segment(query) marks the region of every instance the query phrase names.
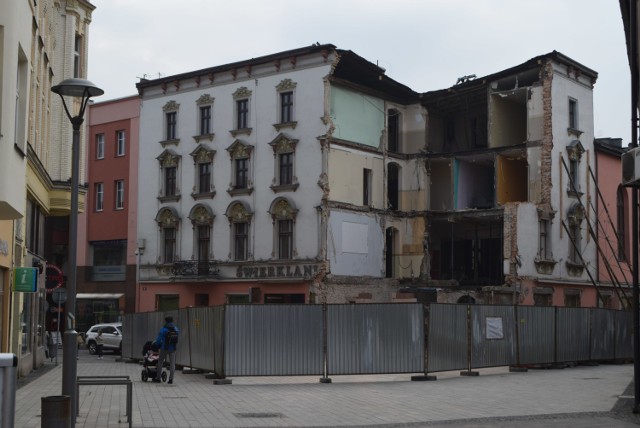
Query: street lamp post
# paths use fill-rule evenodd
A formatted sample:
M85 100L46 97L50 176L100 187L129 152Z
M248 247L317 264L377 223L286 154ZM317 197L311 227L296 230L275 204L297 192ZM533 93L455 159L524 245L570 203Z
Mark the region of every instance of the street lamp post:
M77 412L76 405L77 399L76 395L77 377L77 333L75 329L75 312L77 288L77 233L78 211L79 173L80 149L80 128L83 123L85 110L89 100L93 96L100 96L105 92L86 79L73 78L64 80L50 89L60 96L66 113L73 127L72 154L72 174L71 205L69 223L69 250L68 257L67 298L65 306L65 312L67 324L63 337L63 348L64 356L63 361L62 394L70 397L71 413L71 420L75 421ZM80 99L80 108L77 115L72 116L65 101L65 95Z

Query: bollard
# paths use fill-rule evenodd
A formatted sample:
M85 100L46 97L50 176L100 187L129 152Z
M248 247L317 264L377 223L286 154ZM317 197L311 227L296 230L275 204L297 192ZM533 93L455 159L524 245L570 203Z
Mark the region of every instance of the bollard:
M41 428L71 428L71 405L70 396L66 395L60 395L58 396L49 396L41 398Z
M15 414L15 399L17 380L17 358L15 354L7 353L0 353L0 427L13 427Z

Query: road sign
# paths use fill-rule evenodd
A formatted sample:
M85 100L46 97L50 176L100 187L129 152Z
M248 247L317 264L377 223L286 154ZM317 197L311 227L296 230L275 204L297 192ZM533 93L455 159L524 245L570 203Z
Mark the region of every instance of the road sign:
M67 292L66 288L58 288L52 291L52 298L53 302L59 305L63 304L66 302L67 298Z
M58 288L62 286L64 281L64 276L62 270L58 266L51 264L47 264L46 269L46 280L45 287L49 293Z
M37 268L15 268L13 278L13 291L18 292L33 293L37 291L37 279L38 277Z

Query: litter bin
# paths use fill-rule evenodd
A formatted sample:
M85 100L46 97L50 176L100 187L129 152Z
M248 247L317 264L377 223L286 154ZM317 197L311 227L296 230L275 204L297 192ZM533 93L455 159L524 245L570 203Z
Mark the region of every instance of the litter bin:
M14 427L15 402L15 398L17 382L17 358L15 354L9 353L0 353L0 427Z
M49 396L41 398L41 428L71 428L71 403L69 395L60 395L58 396Z

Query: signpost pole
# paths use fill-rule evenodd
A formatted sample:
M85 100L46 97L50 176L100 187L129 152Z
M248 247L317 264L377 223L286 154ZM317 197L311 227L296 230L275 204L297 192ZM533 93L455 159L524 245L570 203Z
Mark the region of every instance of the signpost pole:
M60 307L61 309L60 301L58 301L57 312L57 321L56 326L57 328L57 332L54 345L56 350L55 355L55 361L56 367L58 364L58 350L60 338Z

